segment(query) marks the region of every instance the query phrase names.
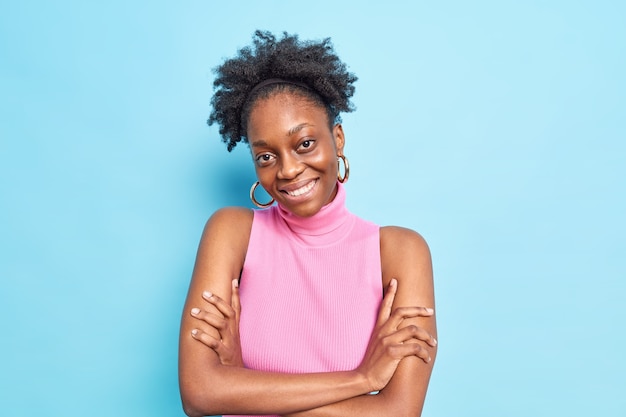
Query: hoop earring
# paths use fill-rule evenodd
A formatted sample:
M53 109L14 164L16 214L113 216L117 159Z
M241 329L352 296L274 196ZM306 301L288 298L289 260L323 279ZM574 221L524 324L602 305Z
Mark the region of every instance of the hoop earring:
M250 190L250 198L254 205L255 204L257 207L262 208L266 208L272 205L273 204L275 200L273 199L269 202L265 204L259 203L256 199L254 195L256 188L260 185L260 181L256 181L252 186Z
M343 155L339 155L337 160L338 166L338 172L337 176L338 180L340 183L344 183L348 180L350 171L348 159ZM341 176L340 165L339 160L343 161L344 168L344 172L343 176Z

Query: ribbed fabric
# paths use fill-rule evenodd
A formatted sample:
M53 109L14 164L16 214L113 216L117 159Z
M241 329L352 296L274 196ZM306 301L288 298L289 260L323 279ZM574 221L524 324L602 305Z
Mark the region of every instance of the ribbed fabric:
M240 284L241 307L240 335L244 365L252 369L288 373L330 372L355 369L361 362L374 326L382 296L379 227L350 213L345 206L345 190L340 183L338 192L334 200L314 216L307 218L298 217L278 206L263 210L255 210L249 244Z

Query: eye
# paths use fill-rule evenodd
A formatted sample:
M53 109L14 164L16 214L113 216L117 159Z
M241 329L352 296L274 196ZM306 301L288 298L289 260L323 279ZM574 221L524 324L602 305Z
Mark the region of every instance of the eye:
M315 140L311 139L307 139L300 143L299 148L305 150L309 149L314 146Z
M259 154L256 158L257 165L262 166L266 166L270 164L273 161L274 157L272 154L268 153Z

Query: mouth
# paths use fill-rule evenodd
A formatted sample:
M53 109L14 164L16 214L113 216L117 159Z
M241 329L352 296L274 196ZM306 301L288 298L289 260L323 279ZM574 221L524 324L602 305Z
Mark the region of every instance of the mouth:
M290 196L291 197L298 197L303 195L307 193L313 189L317 182L317 179L306 182L304 185L295 188L291 187L286 187L280 190L281 192Z

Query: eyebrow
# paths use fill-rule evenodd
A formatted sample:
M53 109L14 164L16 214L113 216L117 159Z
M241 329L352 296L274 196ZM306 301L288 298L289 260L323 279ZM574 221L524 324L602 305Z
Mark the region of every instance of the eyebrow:
M312 127L315 125L308 123L302 123L296 126L295 126L288 130L287 135L288 136L290 136L298 132L304 128L307 127ZM254 141L250 144L251 146L262 147L268 146L268 143L264 140L260 139Z
M314 125L307 123L302 123L290 129L289 130L287 134L289 136L294 134L306 127L313 126L315 126Z

